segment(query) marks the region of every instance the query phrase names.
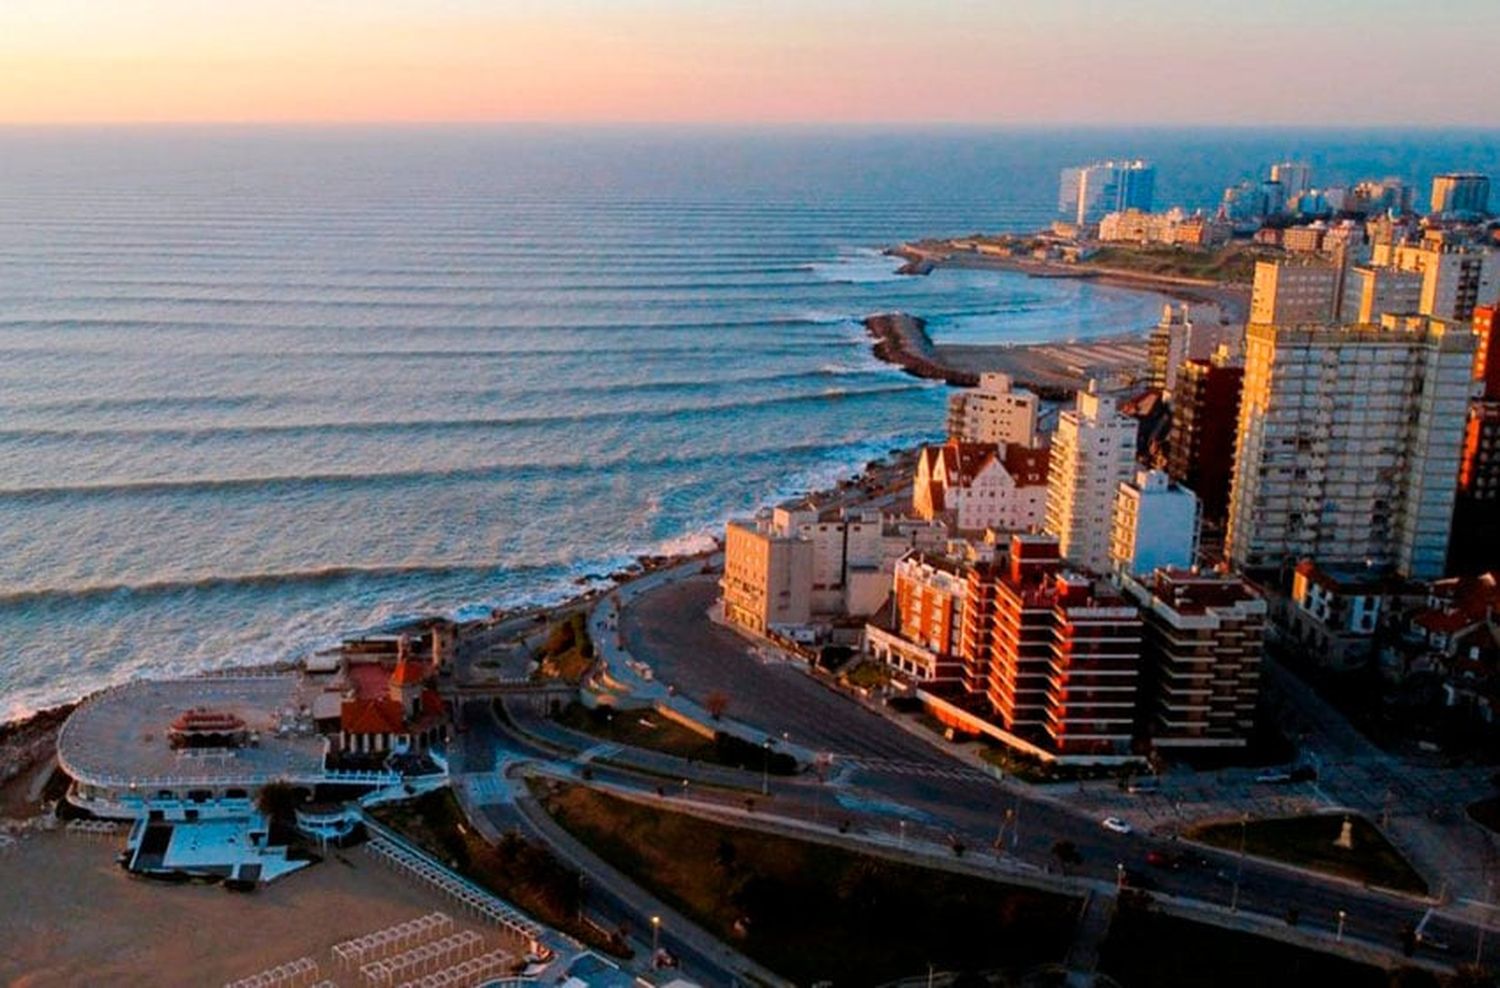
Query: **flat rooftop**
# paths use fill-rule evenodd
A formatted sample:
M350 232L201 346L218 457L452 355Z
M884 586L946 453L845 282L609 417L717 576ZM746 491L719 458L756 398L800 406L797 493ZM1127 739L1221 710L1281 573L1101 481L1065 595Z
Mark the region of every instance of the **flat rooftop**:
M311 729L311 703L319 688L296 674L268 676L220 677L131 683L86 701L67 719L58 737L58 756L64 768L78 781L109 787L123 784L179 786L194 782L223 785L253 785L279 778L314 781L323 775L324 739ZM235 714L258 736L258 745L227 749L174 750L168 742L168 727L177 716L196 707Z

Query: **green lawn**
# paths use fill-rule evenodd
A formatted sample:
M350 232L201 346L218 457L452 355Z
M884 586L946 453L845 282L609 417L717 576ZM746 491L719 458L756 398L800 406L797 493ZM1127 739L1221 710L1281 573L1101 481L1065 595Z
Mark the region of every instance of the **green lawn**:
M802 985L830 978L837 986L874 985L902 976L924 974L930 961L940 970L1023 969L1063 957L1077 917L1077 900L895 862L656 809L579 786L556 784L539 791L549 812L568 830L649 890L775 972Z
M1130 988L1194 988L1210 984L1217 988L1260 988L1267 985L1289 988L1338 986L1342 988L1386 988L1397 983L1389 973L1336 956L1277 941L1137 909L1120 908L1100 949L1099 969ZM1438 984L1422 972L1402 972L1400 984L1414 987Z
M1334 845L1346 816L1340 813L1253 821L1244 826L1244 850L1249 854L1272 859L1382 887L1421 894L1428 893L1428 885L1372 823L1359 816L1349 816L1353 826L1353 848L1345 850ZM1232 851L1239 851L1243 824L1236 822L1197 826L1188 832L1189 838Z
M1111 246L1102 248L1079 266L1124 269L1150 274L1203 279L1229 283L1248 283L1253 280L1255 261L1266 251L1241 244L1232 244L1214 250L1186 247L1162 246L1147 247L1135 246Z

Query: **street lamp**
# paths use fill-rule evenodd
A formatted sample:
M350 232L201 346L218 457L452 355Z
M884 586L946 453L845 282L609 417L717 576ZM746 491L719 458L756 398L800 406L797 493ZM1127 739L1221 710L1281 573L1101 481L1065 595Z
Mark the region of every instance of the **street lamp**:
M1337 928L1336 937L1336 942L1342 942L1345 924L1347 916L1346 910L1340 908L1337 913L1338 924Z
M1123 891L1125 880L1125 865L1121 862L1117 862L1117 894Z
M652 968L655 969L659 966L658 962L659 948L659 942L661 919L659 915L652 915L651 920L653 933L652 950Z
M773 742L773 738L767 737L763 743L763 771L762 796L768 796L769 776L769 758Z
M1247 832L1249 813L1247 812L1242 815L1241 837L1235 877L1230 908L1232 913L1237 912L1238 901L1240 890L1246 847Z
M898 822L900 838L899 836L900 847L904 850L906 828L907 826L906 820L903 819Z

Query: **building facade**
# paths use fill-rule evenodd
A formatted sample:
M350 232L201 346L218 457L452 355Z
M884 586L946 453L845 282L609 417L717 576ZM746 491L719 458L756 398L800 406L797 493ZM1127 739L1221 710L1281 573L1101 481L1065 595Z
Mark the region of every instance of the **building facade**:
M1045 530L1058 538L1063 556L1076 565L1097 573L1109 568L1109 543L1112 530L1115 500L1119 484L1133 475L1137 427L1135 421L1120 413L1114 399L1097 393L1091 388L1078 394L1074 408L1060 414L1050 453Z
M1144 626L1143 711L1146 731L1155 747L1245 747L1254 731L1268 604L1241 579L1224 573L1163 569L1139 580L1123 578L1122 590L1140 608Z
M1228 507L1239 405L1244 373L1243 367L1229 366L1206 360L1190 360L1180 366L1172 396L1172 422L1168 448L1167 473L1176 481L1198 494L1204 523L1217 527L1223 524Z
M949 438L960 442L1002 445L1012 443L1027 447L1039 446L1038 419L1039 397L1027 389L1015 387L1009 374L990 372L981 374L978 386L972 389L958 389L949 399L947 430Z
M1222 349L1229 355L1238 355L1243 347L1243 326L1220 323L1201 323L1191 320L1187 304L1175 307L1164 305L1161 321L1149 332L1147 343L1147 380L1150 388L1171 393L1175 389L1179 368L1186 360L1208 360Z
M1199 500L1192 491L1172 481L1166 472L1158 470L1139 470L1133 479L1119 483L1110 546L1110 555L1114 571L1143 577L1161 567L1187 569L1196 566L1201 515Z
M1489 210L1490 176L1480 173L1446 173L1434 177L1430 203L1431 213L1473 216L1486 216Z
M1113 160L1065 169L1061 172L1059 190L1059 212L1082 226L1097 224L1108 214L1133 209L1150 212L1153 200L1155 168L1141 160Z
M1257 261L1254 277L1250 315L1250 323L1285 325L1329 325L1337 319L1342 283L1342 273L1340 267L1327 262L1313 260L1277 261Z
M1252 325L1247 330L1247 352L1227 535L1228 556L1239 569L1263 569L1310 558L1326 563L1393 567L1411 578L1443 576L1454 504L1474 344L1469 327L1420 316L1388 317L1380 325L1329 328Z

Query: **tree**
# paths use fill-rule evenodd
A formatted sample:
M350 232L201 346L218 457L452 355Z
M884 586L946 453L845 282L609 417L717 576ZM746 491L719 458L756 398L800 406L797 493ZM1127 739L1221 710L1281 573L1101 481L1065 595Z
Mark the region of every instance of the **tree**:
M256 797L257 809L270 820L279 823L290 823L301 800L298 791L287 781L274 781L263 786Z
M705 702L705 706L710 715L716 720L720 719L729 706L729 697L721 691L715 690L708 695Z

